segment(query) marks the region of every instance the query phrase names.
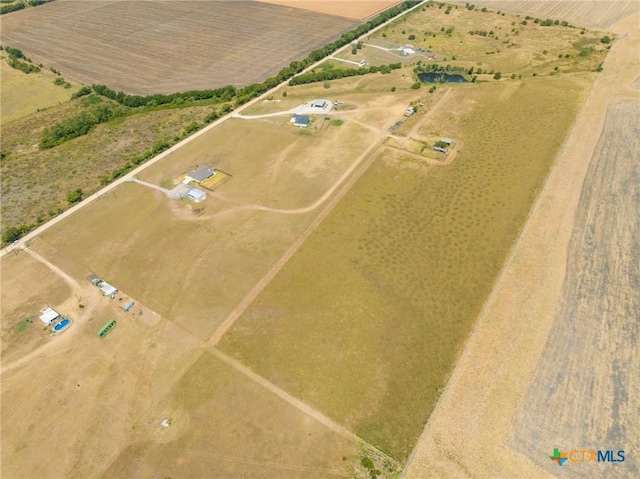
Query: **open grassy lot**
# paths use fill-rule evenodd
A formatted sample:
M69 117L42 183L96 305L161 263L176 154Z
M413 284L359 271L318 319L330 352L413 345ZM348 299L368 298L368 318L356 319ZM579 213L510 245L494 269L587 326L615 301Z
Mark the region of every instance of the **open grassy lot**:
M35 9L28 9L3 17L2 43L21 49L36 61L61 71L66 76L86 84L104 84L113 89L140 95L212 88L231 84L239 86L262 81L292 61L301 59L310 51L331 41L356 25L357 21L335 16L257 2L218 1L214 2L184 1L141 2L137 1L112 1L90 2L69 0L53 2Z
M23 251L18 250L2 258L0 265L2 273L0 286L1 322L2 363L5 363L18 356L23 355L46 342L49 336L48 331L43 330L44 326L39 319L40 310L48 305L64 314L68 311L70 305L66 302L71 294L71 288L47 267Z
M144 431L124 449L101 477L110 478L147 476L174 477L240 477L295 478L356 477L357 461L367 453L353 442L338 435L232 368L208 352L204 352L179 380L167 396L156 402L148 413L150 421L140 421ZM164 415L172 418L172 425L166 430L161 430L158 424Z
M483 71L478 80L489 78L497 71L505 77L513 75L527 77L534 75L560 74L564 72L594 71L603 60L607 45L600 42L604 33L575 27L559 25L544 26L534 23L534 18L527 20L522 17L499 14L495 11L467 10L464 6L440 7L433 3L431 7L416 11L396 21L372 35L372 40L384 40L398 44L409 44L431 50L437 57L429 61L427 56L414 55L414 61L464 67Z
M161 184L170 182L199 164L209 164L233 175L197 206L168 199L159 192L138 184L124 184L49 230L31 243L32 247L81 280L89 272L97 273L162 315L176 322L201 338L207 338L313 218L322 198L366 149L374 136L355 123L318 130L312 127L301 136L300 130L289 125L287 116L278 119L250 120L232 119L174 153L145 172L142 179ZM350 146L340 148L348 139Z
M59 77L50 71L42 70L37 73L26 74L9 66L5 61L0 61L0 76L3 93L0 97L0 126L21 118L26 117L39 110L47 108L69 100L71 96L79 88L75 83L69 89L59 85L55 85L54 81Z
M35 113L2 126L2 150L5 155L0 165L2 194L2 206L3 228L25 224L41 223L56 215L69 206L67 195L80 187L85 196L101 187L101 177L108 177L113 171L127 163L131 157L142 154L164 139L173 139L182 135L187 125L193 122L202 123L203 118L211 111L211 106L195 106L179 109L167 109L143 112L119 117L97 126L89 133L49 149L41 150L39 144L43 129L61 120L75 116L101 106L118 107L108 99L92 96L75 99ZM12 98L19 90L7 90ZM70 96L69 92L52 84L52 88L58 88Z
M309 402L396 458L405 460L438 398L439 392L522 224L570 125L588 82L558 78L518 83L505 95L503 86L496 83L452 91L451 109L442 109L453 118L439 126L465 142L455 162L446 168L421 166L384 153L223 339L219 346L285 389ZM453 107L466 101L467 109Z
M163 397L200 354L197 348L198 342L169 322L162 322L152 329L132 319L122 319L123 312L112 302L101 297L92 314L81 321L76 320L69 330L51 339L53 346L41 351L28 362L2 375L2 477L96 477L115 459L128 442L138 437L144 427L153 428L146 421L155 398ZM119 324L103 339L99 339L95 333L110 318L117 318ZM153 418L153 427L163 418ZM3 369L8 366L3 360Z

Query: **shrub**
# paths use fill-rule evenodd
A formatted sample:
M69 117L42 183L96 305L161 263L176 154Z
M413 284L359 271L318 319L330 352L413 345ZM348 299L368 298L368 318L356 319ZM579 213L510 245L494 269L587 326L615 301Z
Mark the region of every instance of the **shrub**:
M611 38L609 36L605 36L600 39L600 43L607 44L611 42Z
M363 466L368 469L373 470L375 467L375 465L371 459L367 457L363 457L361 461L362 466Z
M77 203L81 201L83 197L83 191L81 188L77 188L67 194L66 199L67 200L69 204L73 204Z
M415 40L416 37L415 34L410 34L408 37L409 40Z
M502 72L496 72L493 77L496 80L500 80L502 76L501 73Z
M421 88L421 83L418 81L414 83L411 87L412 89L416 90Z

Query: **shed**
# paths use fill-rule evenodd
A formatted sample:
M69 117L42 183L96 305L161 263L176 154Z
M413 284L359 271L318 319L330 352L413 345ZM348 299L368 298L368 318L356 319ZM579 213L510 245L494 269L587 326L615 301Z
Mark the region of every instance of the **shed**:
M314 108L325 108L327 105L327 101L325 100L317 100L313 101L311 106Z
M39 318L45 325L49 326L53 324L59 317L60 319L60 314L50 307L46 307L39 312L41 313Z
M309 126L310 122L310 117L307 115L302 115L294 114L291 119L291 122L296 126L305 128Z
M412 116L415 112L415 110L413 106L409 106L405 112L404 116L408 117Z
M127 312L132 308L135 303L133 302L135 301L128 301L123 308L124 311Z
M433 150L444 153L447 153L447 149L441 147L435 146L434 145Z
M187 194L187 198L195 202L202 202L206 197L207 196L205 192L196 188L192 188Z
M101 279L95 275L94 274L91 274L87 277L95 287L96 286L101 282Z
M198 183L200 183L213 176L216 174L215 170L207 166L203 165L199 165L195 170L188 172L185 176L184 183L188 183L192 181Z
M447 145L451 145L452 144L452 140L448 138L442 138L440 141L447 144Z
M108 283L107 283L103 281L98 284L98 286L103 293L103 295L112 299L117 295L118 289Z

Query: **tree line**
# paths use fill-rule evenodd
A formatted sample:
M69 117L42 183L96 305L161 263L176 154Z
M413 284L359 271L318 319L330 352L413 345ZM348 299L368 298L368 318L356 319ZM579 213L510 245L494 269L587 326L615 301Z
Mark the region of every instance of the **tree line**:
M401 63L393 63L393 64L377 66L372 66L368 68L346 69L338 69L334 68L310 72L293 78L288 82L291 86L316 82L322 81L326 81L355 76L364 75L372 73L379 73L386 74L394 70L401 68Z

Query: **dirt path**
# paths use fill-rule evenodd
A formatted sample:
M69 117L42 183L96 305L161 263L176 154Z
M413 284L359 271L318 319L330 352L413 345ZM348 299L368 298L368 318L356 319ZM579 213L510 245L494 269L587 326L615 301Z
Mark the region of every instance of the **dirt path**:
M67 282L73 288L79 288L80 286L77 281L61 269L38 254L29 248L28 245L23 245L21 249L46 266Z
M284 266L297 251L311 234L328 215L342 198L351 188L373 162L376 156L373 152L383 143L384 137L380 136L343 175L325 195L309 207L301 209L302 213L311 211L321 205L338 187L343 186L338 192L318 215L304 232L287 250L265 275L230 313L215 331L210 340L212 345L216 345L224 335ZM360 165L362 166L343 185L342 182ZM284 212L290 213L297 210L283 210L263 209L267 211ZM361 163L367 156L369 157L365 162Z
M640 49L640 15L636 14L615 25L614 30L619 36L604 64L604 72L598 75L578 117L522 232L509 257L480 315L473 332L447 386L406 466L405 476L413 478L480 477L550 477L549 472L540 468L539 451L513 446L512 437L515 418L527 390L535 386L532 379L555 318L564 278L570 240L585 176L604 123L605 113L610 102L620 97L638 98L638 92L629 88L640 72L640 60L637 53ZM608 410L592 411L591 421L608 420ZM555 417L555 424L571 422L573 417ZM579 361L584 352L575 348L572 353L574 359ZM536 431L529 439L535 443L545 431ZM580 402L581 398L572 395L567 401ZM567 448L584 446L580 444L564 444ZM542 445L550 455L549 443Z

